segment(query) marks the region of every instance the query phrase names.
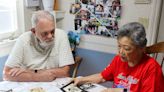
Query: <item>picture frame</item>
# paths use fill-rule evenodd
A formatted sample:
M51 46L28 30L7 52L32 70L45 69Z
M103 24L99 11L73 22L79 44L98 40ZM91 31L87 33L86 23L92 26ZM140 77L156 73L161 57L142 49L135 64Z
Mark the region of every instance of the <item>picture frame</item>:
M74 86L74 82L71 82L61 88L62 91L65 92L88 92L82 89L78 86Z

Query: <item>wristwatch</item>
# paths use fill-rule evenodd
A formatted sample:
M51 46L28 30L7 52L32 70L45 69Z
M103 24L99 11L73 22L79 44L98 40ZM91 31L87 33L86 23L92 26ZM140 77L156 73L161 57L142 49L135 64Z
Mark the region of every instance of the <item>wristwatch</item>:
M39 70L34 70L34 73L37 73L38 71Z

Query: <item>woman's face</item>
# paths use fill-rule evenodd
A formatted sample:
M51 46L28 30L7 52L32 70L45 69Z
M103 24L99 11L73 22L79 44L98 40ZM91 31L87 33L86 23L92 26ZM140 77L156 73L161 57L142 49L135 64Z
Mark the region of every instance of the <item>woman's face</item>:
M133 62L137 60L140 60L138 59L142 57L139 57L142 55L143 49L139 47L138 47L135 45L133 43L131 39L127 37L122 37L118 39L118 53L120 56L122 61Z

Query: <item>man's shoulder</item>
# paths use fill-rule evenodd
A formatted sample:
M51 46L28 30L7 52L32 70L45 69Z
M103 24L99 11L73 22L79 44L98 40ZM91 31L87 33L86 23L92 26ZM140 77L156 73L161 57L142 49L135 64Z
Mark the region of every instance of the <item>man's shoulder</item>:
M26 31L28 32L24 32L20 37L30 37L31 33L32 35L31 31Z
M29 31L24 33L17 39L19 39L23 41L29 41L31 38L31 33L32 35L31 31Z

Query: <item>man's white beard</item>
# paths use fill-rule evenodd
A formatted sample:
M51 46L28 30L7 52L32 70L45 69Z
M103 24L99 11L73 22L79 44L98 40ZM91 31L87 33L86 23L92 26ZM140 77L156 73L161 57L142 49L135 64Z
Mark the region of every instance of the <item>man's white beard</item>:
M51 46L54 45L54 39L49 42L44 41L40 40L40 43L39 43L42 48L46 48Z

